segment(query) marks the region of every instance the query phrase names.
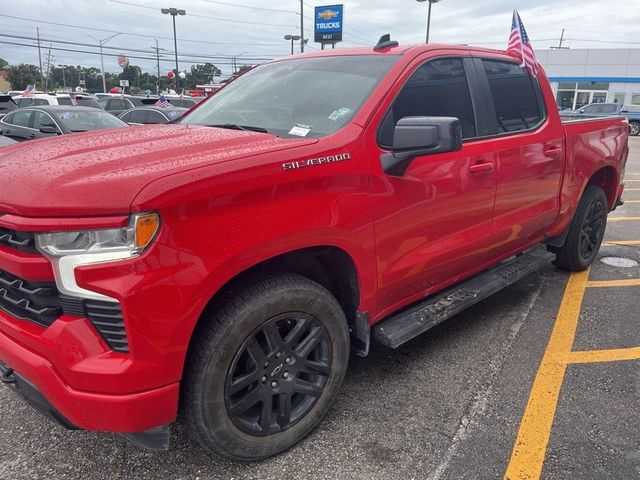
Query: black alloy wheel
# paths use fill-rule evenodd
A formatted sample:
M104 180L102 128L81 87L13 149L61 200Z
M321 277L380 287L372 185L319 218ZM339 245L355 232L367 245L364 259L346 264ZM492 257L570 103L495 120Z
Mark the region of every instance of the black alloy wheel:
M580 253L583 259L587 260L593 257L595 252L599 249L600 244L604 235L604 228L606 216L605 211L605 206L599 201L594 201L590 206L587 214L582 226L580 244Z
M581 198L569 228L565 242L562 247L552 249L556 254L556 265L560 268L571 271L581 271L587 269L596 258L605 234L608 211L608 203L606 195L601 187L594 185L588 185Z
M223 295L226 299L208 308L193 336L194 340L189 352L182 382L182 410L191 433L208 451L235 461L256 461L284 451L308 435L320 422L337 396L348 365L350 348L348 325L343 309L333 295L321 285L300 275L286 273L259 279L245 279Z
M331 341L327 329L310 315L300 312L293 312L279 315L267 321L247 338L236 354L226 378L225 399L227 411L232 422L241 430L251 435L265 436L284 431L294 425L311 410L322 393L331 369L332 359Z

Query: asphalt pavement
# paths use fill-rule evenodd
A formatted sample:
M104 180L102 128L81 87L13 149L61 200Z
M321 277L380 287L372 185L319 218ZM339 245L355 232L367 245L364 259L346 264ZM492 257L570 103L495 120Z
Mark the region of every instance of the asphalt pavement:
M449 479L540 478L621 479L640 478L640 414L637 407L640 399L640 326L639 319L640 267L609 266L601 261L605 256L640 261L640 138L631 138L631 158L627 168L627 203L611 214L604 247L588 274L569 275L549 265L394 351L374 345L368 359L352 358L342 392L324 422L304 441L278 457L251 464L235 464L207 454L176 425L171 450L160 453L139 450L112 434L64 430L28 407L9 388L0 388L0 479L334 479Z

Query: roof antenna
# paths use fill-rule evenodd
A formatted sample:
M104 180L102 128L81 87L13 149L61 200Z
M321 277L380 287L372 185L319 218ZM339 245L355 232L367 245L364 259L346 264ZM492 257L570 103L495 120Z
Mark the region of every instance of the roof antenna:
M391 41L390 36L390 34L385 34L380 37L380 38L378 42L374 48L374 51L378 51L387 48L391 48L396 47L400 44L396 41Z

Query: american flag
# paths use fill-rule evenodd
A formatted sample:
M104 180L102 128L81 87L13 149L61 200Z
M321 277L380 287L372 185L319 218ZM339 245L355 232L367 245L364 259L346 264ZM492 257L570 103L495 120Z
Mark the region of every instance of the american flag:
M78 104L76 97L76 94L72 92L69 92L69 95L72 106L77 106Z
M521 61L521 65L527 68L534 77L536 77L538 72L538 67L536 57L525 29L517 10L514 10L511 31L507 48L507 53L517 58Z
M34 93L35 89L35 85L28 85L21 95L26 96L30 96Z
M155 103L155 105L163 108L167 108L171 106L171 105L167 100L164 95L161 95L159 99Z

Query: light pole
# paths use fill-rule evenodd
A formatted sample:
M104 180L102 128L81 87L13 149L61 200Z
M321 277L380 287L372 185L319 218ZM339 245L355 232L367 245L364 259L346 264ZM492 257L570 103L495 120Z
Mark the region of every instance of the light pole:
M421 3L427 1L428 1L428 11L427 20L426 39L426 43L430 43L429 42L430 24L432 4L437 3L441 0L416 0Z
M172 16L173 24L174 45L175 59L176 75L175 73L176 91L178 91L179 85L179 73L178 58L177 45L176 28L175 19L178 14L182 16L186 15L186 10L182 9L170 8L162 8L161 11L162 14L169 14Z
M65 69L69 66L67 65L59 64L58 66L61 70L62 71L63 83L63 87L65 91L67 90L66 83L65 73Z
M117 36L123 33L116 33L106 38L101 40L97 38L90 35L84 34L87 36L97 41L98 41L100 49L101 63L102 82L103 86L103 93L106 93L106 79L104 67L103 52L103 45L109 41Z
M302 38L301 35L292 35L288 34L284 36L285 41L286 40L291 41L291 53L293 56L294 52L294 41L300 40Z

